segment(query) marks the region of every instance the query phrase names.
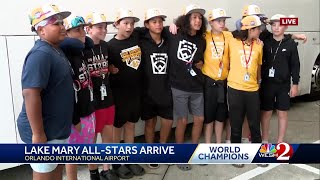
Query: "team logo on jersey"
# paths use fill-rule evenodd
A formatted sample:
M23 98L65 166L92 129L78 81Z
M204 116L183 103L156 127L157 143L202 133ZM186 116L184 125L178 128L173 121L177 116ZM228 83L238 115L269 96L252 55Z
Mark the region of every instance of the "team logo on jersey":
M150 55L152 66L153 74L166 74L167 65L168 59L168 55L165 53L152 53L154 54Z
M215 42L217 50L216 51L215 47L211 41L210 46L211 44L212 59L220 59L222 56L224 48L223 44L225 43L219 42Z
M197 48L196 44L194 44L185 40L183 40L179 42L179 45L177 53L177 58L188 63L190 63L192 61L195 54L197 50Z
M239 50L241 61L241 63L242 67L246 68L247 67L246 64L246 60L249 60L248 64L248 68L251 67L252 59L254 55L254 53L256 52L252 51L251 56L249 61L250 51L246 51L246 55L245 56L243 50Z
M138 69L141 62L141 51L140 47L136 45L137 46L135 46L122 50L120 54L122 58L122 60L124 63L125 61L127 66L136 69Z

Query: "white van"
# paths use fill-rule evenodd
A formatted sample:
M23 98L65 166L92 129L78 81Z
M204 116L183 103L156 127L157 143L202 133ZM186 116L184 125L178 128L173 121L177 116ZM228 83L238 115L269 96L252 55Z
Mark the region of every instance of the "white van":
M27 14L29 10L44 3L52 2L61 8L69 10L74 14L84 16L91 11L95 11L105 13L108 19L113 20L116 9L121 7L133 9L134 13L143 21L138 22L138 26L143 26L144 11L149 8L156 7L161 8L168 16L166 26L173 22L173 19L183 12L183 7L191 2L184 0L180 0L172 1L168 0L156 1L140 0L130 1L126 0L108 1L99 0L81 1L71 0L67 1L59 0L44 1L34 0L23 1L17 0L3 1L0 13L0 20L1 24L0 35L0 80L1 84L0 95L0 112L1 116L0 137L0 143L20 143L21 141L16 125L16 120L22 105L22 97L20 80L23 62L27 53L31 48L38 37L30 31L30 25ZM288 15L292 14L299 18L299 26L295 26L289 27L288 33L303 33L307 35L309 41L305 44L299 43L299 51L301 67L301 80L299 88L300 95L312 93L316 93L320 91L320 53L319 38L320 38L319 11L320 1L316 0L290 1L292 0L260 0L260 1L246 0L240 1L228 0L222 1L204 1L196 2L207 10L220 7L225 9L232 18L227 20L227 26L231 30L235 29L235 21L241 17L241 11L244 6L250 4L255 4L261 7L263 13L270 17L271 16L278 13ZM138 122L136 129L136 135L142 135L144 126L142 122ZM16 166L18 164L0 164L0 170ZM115 29L109 26L108 40L113 36Z

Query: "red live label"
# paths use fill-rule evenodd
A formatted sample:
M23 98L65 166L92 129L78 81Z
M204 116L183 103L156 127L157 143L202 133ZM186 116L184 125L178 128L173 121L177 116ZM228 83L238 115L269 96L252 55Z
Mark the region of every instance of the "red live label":
M294 17L296 18L280 18L280 25L289 26L298 26L298 18Z

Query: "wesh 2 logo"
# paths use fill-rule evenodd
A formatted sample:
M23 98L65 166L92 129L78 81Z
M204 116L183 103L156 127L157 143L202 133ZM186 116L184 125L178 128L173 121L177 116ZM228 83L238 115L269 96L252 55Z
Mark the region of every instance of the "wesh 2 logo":
M280 143L276 145L270 144L265 144L261 146L259 152L259 156L263 158L267 158L271 157L272 158L276 157L277 160L282 161L287 161L291 158L292 158L294 152L292 146L286 143Z
M285 26L298 26L299 22L297 17L287 17L285 18L280 18L280 25Z

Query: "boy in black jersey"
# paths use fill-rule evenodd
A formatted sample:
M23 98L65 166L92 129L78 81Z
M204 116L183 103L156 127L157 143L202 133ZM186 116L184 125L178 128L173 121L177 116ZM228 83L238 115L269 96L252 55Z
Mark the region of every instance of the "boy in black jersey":
M287 26L280 25L280 18L284 18L287 17L281 14L276 14L270 18L273 36L266 39L264 47L262 71L261 96L261 103L262 117L261 121L262 125L262 138L263 142L267 143L269 139L269 128L271 116L274 109L277 109L279 129L278 130L278 136L277 143L283 143L288 123L288 112L290 105L290 97L294 97L298 95L298 90L300 67L299 57L297 47L297 45L294 40L284 35Z
M145 120L145 137L147 143L154 143L155 128L157 121L157 116L161 117L160 143L166 143L168 139L172 126L173 112L171 91L169 83L169 63L168 54L169 46L167 39L163 35L163 22L166 17L160 9L154 8L146 10L144 24L147 29L140 37L140 44L142 52L143 84L142 114L141 120ZM150 164L149 168L158 168L159 164Z
M135 17L130 9L119 9L117 13L114 25L118 30L117 34L108 43L108 52L110 61L111 71L110 79L112 91L113 92L116 111L114 125L114 134L113 139L115 143L120 143L123 131L124 143L134 143L135 129L135 124L140 119L141 111L141 85L142 81L141 70L141 50L139 44L139 35L133 31L135 22L139 22L139 18ZM115 165L113 166L120 178L129 178L135 175L140 176L145 173L144 169L139 165L132 164L128 165Z
M106 20L106 16L103 14L93 12L86 16L86 22L90 24L86 29L89 36L94 43L93 47L84 51L85 58L93 83L93 89L95 106L96 124L96 135L100 132L102 139L102 143L113 143L113 127L115 112L115 108L113 100L113 95L110 86L109 79L108 64L109 66L108 49L107 44L104 40L106 36L107 30L107 25L112 23ZM103 169L100 174L100 175L106 179L110 179L115 180L119 179L112 169L110 169L110 164L103 164ZM90 171L90 175L92 179L99 177L98 168L94 163L89 166Z

